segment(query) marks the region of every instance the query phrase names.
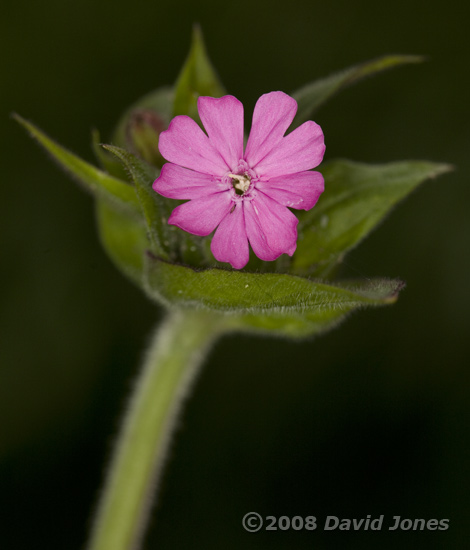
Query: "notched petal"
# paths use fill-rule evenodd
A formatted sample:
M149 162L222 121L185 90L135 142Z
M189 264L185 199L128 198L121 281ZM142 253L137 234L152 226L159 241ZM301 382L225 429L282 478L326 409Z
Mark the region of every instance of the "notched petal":
M254 109L252 126L247 144L245 155L245 160L253 167L257 164L271 151L279 144L288 128L292 122L297 110L297 102L291 97L283 92L275 91L261 96L258 100Z
M282 139L276 147L269 152L257 165L252 167L261 178L269 178L296 173L314 168L321 163L325 150L324 137L321 127L313 121L306 122Z
M192 234L202 236L207 236L217 227L225 215L229 212L232 203L229 192L222 192L203 198L191 200L177 207L172 213L168 221L169 224L175 225Z
M257 188L280 204L288 207L297 209L310 210L317 202L324 189L324 180L323 176L320 172L310 171L306 171L284 176L281 176L257 183Z
M243 155L244 112L242 103L233 96L228 95L220 98L204 97L198 97L198 112L212 144L222 157L231 170L235 169Z
M211 175L193 171L171 163L166 163L162 168L160 175L153 184L153 189L158 193L166 197L174 199L194 199L203 198L208 195L220 192L226 190L226 185L221 182L220 178Z
M245 226L243 202L240 202L233 206L230 211L223 219L217 229L211 243L211 250L214 256L219 262L229 262L234 269L241 269L248 263L249 257L249 249Z
M285 253L292 255L295 250L297 238L297 230L298 220L295 215L286 208L258 190L256 198L252 201L245 201L245 219L247 235L251 246L256 255L261 259L265 261L272 261L278 258L281 254Z
M160 134L159 143L159 148L160 152L165 159L170 162L199 172L214 175L222 175L230 169L219 153L195 121L187 116L181 115L174 118L170 124L168 129Z

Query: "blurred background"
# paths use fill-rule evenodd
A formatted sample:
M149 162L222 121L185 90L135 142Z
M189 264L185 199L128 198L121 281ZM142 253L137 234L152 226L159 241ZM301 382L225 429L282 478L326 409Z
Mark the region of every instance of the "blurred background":
M93 160L89 135L96 126L106 141L123 109L148 91L174 82L188 52L192 23L201 23L209 54L229 92L241 99L249 113L262 93L275 90L291 91L311 80L386 53L425 54L429 62L384 73L342 93L317 113L316 120L325 131L328 158L342 157L373 163L407 159L424 159L455 164L456 172L425 184L394 211L382 226L346 259L345 275L362 278L381 275L402 278L408 283L395 307L359 312L338 329L316 340L300 343L235 335L224 339L214 349L182 416L144 548L263 549L267 548L436 549L467 548L469 513L469 402L468 350L470 318L470 227L468 67L468 14L459 2L400 0L384 4L371 0L293 1L190 2L66 0L4 0L0 25L0 116L2 163L1 219L0 472L0 545L1 549L83 549L104 468L144 346L161 313L110 264L97 243L92 200L61 172L8 116L15 110L87 160ZM242 529L241 518L252 510L264 515L316 515L321 525L328 514L343 518L386 517L451 519L448 531L274 531L249 534Z

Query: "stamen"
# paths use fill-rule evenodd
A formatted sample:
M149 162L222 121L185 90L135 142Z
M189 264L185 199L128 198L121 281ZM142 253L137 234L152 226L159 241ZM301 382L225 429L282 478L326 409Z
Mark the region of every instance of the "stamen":
M234 188L239 191L243 194L247 191L251 183L251 179L247 176L246 175L234 174L229 173L228 176L232 178L232 183Z

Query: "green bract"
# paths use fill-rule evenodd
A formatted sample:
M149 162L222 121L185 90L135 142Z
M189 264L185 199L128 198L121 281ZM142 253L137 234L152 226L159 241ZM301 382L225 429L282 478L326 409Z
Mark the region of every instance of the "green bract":
M199 95L219 97L225 93L207 56L200 31L196 28L189 56L173 89L162 88L147 95L128 109L119 122L111 145L100 145L98 133L93 133L93 146L101 168L89 164L56 143L29 122L15 117L62 167L94 195L96 205L98 229L102 244L114 264L153 300L169 308L203 308L214 313L228 329L280 334L291 337L301 337L330 329L354 309L393 303L404 283L396 280L340 281L331 279L343 257L380 223L393 206L426 179L434 177L449 170L447 165L416 161L398 162L370 166L345 160L330 161L320 168L325 178L325 192L312 210L299 213L299 236L297 250L291 259L285 255L275 262L265 263L254 257L243 271L222 269L209 252L210 239L190 235L166 222L177 202L163 197L153 191L152 185L164 161L158 151L158 135L176 114L186 114L198 120L196 105ZM338 91L364 77L401 64L420 61L414 56L390 56L371 61L305 86L292 94L300 105L292 127L300 125L320 106Z

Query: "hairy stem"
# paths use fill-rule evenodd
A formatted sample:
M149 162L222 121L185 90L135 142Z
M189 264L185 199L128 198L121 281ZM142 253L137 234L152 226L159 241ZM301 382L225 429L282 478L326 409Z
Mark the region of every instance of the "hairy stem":
M114 454L95 522L88 550L128 550L137 548L142 538L164 458L168 449L172 431L183 400L212 342L221 331L221 318L211 313L198 310L181 310L171 312L161 327L156 331L128 408Z

